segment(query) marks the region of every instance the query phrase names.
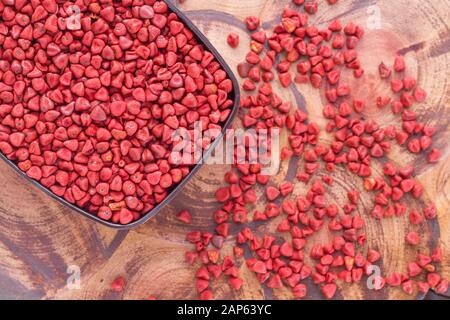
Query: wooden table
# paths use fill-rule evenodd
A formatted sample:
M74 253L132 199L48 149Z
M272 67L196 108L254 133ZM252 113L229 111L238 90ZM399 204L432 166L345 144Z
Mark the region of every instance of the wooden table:
M212 212L217 207L213 197L215 189L222 184L222 175L228 168L224 165L204 166L178 197L153 219L144 225L131 231L114 231L86 219L65 208L22 179L5 164L0 163L0 298L65 299L101 299L106 298L141 299L153 294L160 299L196 298L196 293L193 287L194 271L184 263L183 252L192 247L184 241L186 232L196 229L213 230ZM421 115L422 120L439 128L436 144L443 152L443 159L438 165L428 166L421 155L417 160L397 147L389 155L389 159L399 164L414 163L420 180L425 186L425 198L435 200L439 213L437 221L419 230L427 240L421 250L441 244L443 252L442 274L450 279L450 214L449 210L450 188L450 79L450 0L401 0L397 1L339 0L339 5L329 6L322 0L319 12L312 20L324 25L338 17L344 22L353 20L366 27L368 19L379 13L381 29L369 29L360 45L361 59L366 71L365 80L349 84L357 87L356 94L373 100L377 94L388 93L388 87L380 84L376 72L380 60L390 64L397 50L406 55L410 72L429 93L428 101L416 109ZM248 41L242 20L249 15L259 15L264 22L263 27L268 30L279 21L279 13L291 0L188 0L179 5L208 37L234 69L246 53ZM383 258L382 266L385 271L404 270L406 263L413 260L418 250L405 246L404 234L412 229L406 218L386 220L380 223L367 216L373 197L364 193L358 210L365 218L368 243L381 251ZM256 281L254 275L243 266L239 274L247 281L239 292L232 292L228 285L221 281L214 285L217 298L249 299L258 298L288 299L293 297L286 290L263 290ZM323 103L317 91L304 85L291 92L280 90L281 97L294 99L308 111L310 118L322 123L321 110ZM367 290L363 284L340 285L339 298L371 299L380 298L398 299L409 298L398 289L386 289L377 293ZM336 182L330 195L339 203L343 205L347 189L361 188L361 181L339 169L335 174ZM369 107L365 117L373 117L383 123L397 123L398 119L384 111ZM109 284L117 275L124 275L127 281L126 290L119 294L109 292ZM193 226L187 226L175 220L175 213L181 209L189 209L193 214ZM69 288L66 283L74 268L69 266L78 266L81 271L80 289ZM234 50L226 45L226 36L231 31L241 34L241 46ZM284 164L274 181L282 181L289 167L298 165L295 160ZM306 187L299 183L294 190L296 194L305 193ZM272 222L259 228L273 231L277 222ZM318 298L317 289L311 286L312 298ZM232 238L226 245L229 249L234 242ZM325 240L327 234L318 234ZM411 208L420 204L412 202Z

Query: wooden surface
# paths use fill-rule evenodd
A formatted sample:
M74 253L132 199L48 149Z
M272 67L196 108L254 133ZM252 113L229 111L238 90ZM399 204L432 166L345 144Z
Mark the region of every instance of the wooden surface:
M213 200L214 190L221 184L222 174L228 167L224 165L205 166L186 187L180 195L151 221L133 231L114 231L86 219L65 208L22 179L6 164L0 163L0 298L17 299L23 298L42 299L91 299L106 298L140 299L153 295L160 299L195 298L194 281L194 270L184 263L183 253L192 246L184 241L186 232L196 229L213 230L212 213L216 205ZM380 10L381 30L369 30L358 48L366 71L365 80L350 84L357 86L356 93L369 99L389 90L376 76L376 67L382 59L389 64L397 50L406 55L410 75L418 77L420 85L429 92L429 100L417 109L424 121L439 128L436 144L443 152L443 159L438 165L427 166L423 157L415 158L396 147L388 158L399 164L414 163L420 180L425 186L427 199L434 199L439 213L437 221L420 230L427 240L421 251L441 243L444 260L441 273L450 279L450 126L450 52L450 0L403 0L399 1L339 0L338 5L329 6L322 0L319 12L312 20L324 25L338 16L344 22L352 20L366 27L368 7L376 4ZM259 15L264 22L263 27L268 30L278 21L280 12L291 0L188 0L180 6L219 50L234 70L248 49L248 41L242 20L248 15ZM382 252L384 272L405 271L406 263L413 260L418 250L405 246L404 234L413 229L405 219L395 219L378 222L368 217L367 213L372 204L372 197L364 193L358 209L366 222L366 232L369 244ZM254 276L243 265L239 274L247 281L239 292L232 292L226 283L220 281L214 284L216 298L247 299L257 298L276 299L293 298L288 291L261 289ZM321 109L323 103L317 91L303 84L294 90L279 90L281 96L294 100L309 113L310 118L322 124ZM397 289L386 289L376 293L366 290L364 284L340 285L339 299L410 298ZM336 181L330 195L342 206L347 189L361 187L361 181L343 170L338 170L335 175ZM80 266L81 274L81 289L70 289L65 285L68 277L67 268L72 265ZM396 118L370 106L365 114L385 124L396 123ZM128 283L123 293L111 293L109 283L118 275L124 275ZM175 220L175 213L181 209L189 209L193 214L193 226L187 226ZM231 31L241 34L241 45L235 51L226 45L226 35ZM274 181L282 181L290 168L296 170L297 160L284 163ZM254 228L273 231L276 222ZM306 185L297 184L295 194L305 193ZM311 297L318 298L317 290L312 286ZM225 246L229 249L235 240L231 238ZM326 233L317 237L327 238ZM412 208L420 203L411 203Z

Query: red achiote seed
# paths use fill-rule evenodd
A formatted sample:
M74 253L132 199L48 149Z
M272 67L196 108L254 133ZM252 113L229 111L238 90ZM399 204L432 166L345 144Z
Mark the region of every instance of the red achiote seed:
M416 85L416 79L415 79L411 77L407 76L403 78L404 89L407 91L409 91L413 89Z
M125 280L124 278L120 276L113 280L110 287L112 288L110 289L116 292L122 292L125 286Z
M414 262L408 264L408 273L410 277L414 277L418 275L422 272L422 270L418 264Z
M449 286L449 284L448 280L444 279L442 279L436 287L436 292L439 294L443 294L447 293Z
M379 260L381 256L379 252L372 249L370 249L367 254L367 260L371 263L373 263Z
M225 202L229 199L230 195L229 188L225 187L224 188L218 189L216 192L216 197L217 201L221 202Z
M413 153L419 153L421 151L420 140L416 138L415 138L411 140L410 141L407 146L409 151Z
M200 300L211 300L213 299L213 295L212 291L208 290L204 290L204 291L200 293Z
M413 280L408 280L402 283L402 287L403 291L409 295L411 295L413 293L414 289L414 284Z
M239 44L239 35L235 33L230 33L227 38L227 43L233 48L237 48Z
M420 87L416 87L413 93L414 98L417 102L421 102L425 101L427 95L425 91L425 90Z
M336 292L337 288L337 287L334 283L330 283L321 287L321 291L325 298L328 299L328 300L333 298Z
M435 205L433 204L431 204L424 208L423 212L425 217L429 220L432 220L436 218L437 216L437 210Z
M386 79L390 77L391 75L391 70L388 66L383 63L382 62L379 66L379 72L380 76L382 79Z
M280 191L276 188L271 186L268 186L266 189L266 196L269 201L273 201L274 200L280 195Z
M425 294L428 293L429 289L430 289L430 285L429 284L425 282L420 281L417 283L418 289L420 292Z
M403 88L403 82L400 80L396 79L392 79L391 82L391 88L394 93L396 93L400 92Z
M406 242L412 245L418 245L420 241L419 235L415 232L409 232L406 236Z
M263 262L259 261L258 261L252 266L252 270L257 273L264 274L267 272L266 266Z
M427 157L427 161L430 163L434 163L438 162L441 156L441 152L437 149L436 148L432 148L430 152L428 153Z
M292 78L290 73L288 72L284 72L286 73L279 73L279 80L282 86L286 88L292 83Z
M393 287L401 285L402 279L401 275L397 273L393 273L393 274L386 278L386 283Z
M314 14L317 13L318 9L318 2L315 0L310 0L305 2L304 7L305 11L310 14Z
M98 217L102 219L107 221L111 219L112 217L112 212L110 208L106 206L102 206L98 211Z
M441 279L441 277L436 273L429 273L427 276L427 281L428 285L434 288L435 287L438 285Z
M401 56L396 56L394 62L394 70L397 72L401 72L405 70L405 62L403 57Z

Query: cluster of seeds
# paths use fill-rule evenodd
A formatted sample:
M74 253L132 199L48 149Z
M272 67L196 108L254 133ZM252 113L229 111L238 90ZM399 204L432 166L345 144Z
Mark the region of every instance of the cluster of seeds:
M351 22L344 25L337 19L323 30L309 23L309 15L318 11L318 1L292 0L297 6L304 5L304 13L288 8L283 11L281 23L275 26L271 35L260 29L260 20L256 17L246 17L245 23L251 35L250 50L243 63L238 65L238 73L243 79L242 88L250 95L241 99L241 122L244 127L259 130L287 129L289 136L289 146L281 150L280 158L285 161L294 156L303 161L303 167L299 167L296 178L310 188L305 195L293 196L293 181L284 181L276 185L261 173L262 166L258 164L236 164L224 175L227 186L217 189L216 199L222 206L212 215L216 225L214 233L196 230L189 233L186 238L196 249L185 253L186 261L197 268L196 287L201 299L213 299L212 282L224 273L233 289L240 290L244 282L239 276L239 268L244 262L262 285L274 289L289 287L296 298L304 298L309 292L304 280L310 277L327 300L333 298L337 291L337 283L356 283L372 273L372 266L383 259L377 248L367 248L364 221L371 218L380 219L409 215L412 230L406 235L405 244L417 247L422 240L414 228L436 218L437 212L435 205L422 198L423 187L414 177L414 168L410 166L399 168L384 160L383 177L374 177L371 164L387 154L395 142L413 154L426 152L429 163L435 163L440 157L440 151L432 147L435 129L420 122L418 114L412 110L414 104L423 102L426 97L425 91L417 85L416 80L406 75L406 65L402 56L394 57L393 73L388 65L380 64L380 81L391 81L393 97L376 97L368 102L363 98L353 96L351 88L340 79L343 68L352 69L354 78L361 78L364 73L356 48L365 33L361 27ZM400 286L405 293L412 295L416 288L425 293L431 288L440 294L448 291L448 281L440 276L441 249L437 247L427 253L419 252L416 260L409 263L405 269L391 274L372 277L372 290L380 290L386 286ZM331 143L322 143L318 137L322 133L319 125L308 120L307 114L282 101L271 88L276 74L282 87L288 87L293 83L309 83L320 90L328 102L323 108L323 115L327 121L325 132L333 138ZM359 190L349 190L346 204L341 208L335 203L330 203L325 196L334 183L333 173L338 165L359 177L362 190L373 194L374 208L362 216L356 211L361 195ZM369 102L376 108L384 108L390 104L393 113L401 116L401 126L384 126L364 117L364 110ZM261 230L252 231L252 221L273 221L276 217L279 222L276 234L261 234ZM256 188L264 188L266 202L264 211L255 210ZM332 240L326 243L312 243L311 236L327 228ZM426 205L420 210L407 211L407 201L420 198ZM221 250L228 239L235 242L232 255L225 255ZM185 209L176 216L181 222L190 223L190 214ZM239 46L239 36L231 33L227 40L232 48ZM329 175L316 174L323 167ZM327 1L332 5L338 1Z
M164 1L148 0L95 1L88 0L64 1L60 0L18 1L7 0L0 2L0 151L30 177L55 194L105 220L120 224L126 224L139 219L167 197L171 190L190 172L190 166L178 164L170 155L174 145L172 134L178 127L193 131L195 122L200 122L202 130L219 129L230 115L232 104L232 82L215 58L169 8Z

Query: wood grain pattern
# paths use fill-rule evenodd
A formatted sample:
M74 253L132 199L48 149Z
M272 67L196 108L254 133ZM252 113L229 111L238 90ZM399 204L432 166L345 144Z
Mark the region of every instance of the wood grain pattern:
M222 176L228 167L224 165L205 165L174 201L145 225L130 231L114 231L86 219L65 208L22 179L4 163L0 163L0 299L141 299L153 294L160 299L195 299L197 294L193 288L194 271L184 263L183 253L192 247L184 241L186 232L194 229L213 230L212 212L218 206L213 199L214 192L222 183ZM324 26L337 16L344 21L352 20L366 27L368 7L376 4L381 11L381 29L368 31L359 47L362 63L366 70L365 80L356 82L349 77L349 83L356 88L355 95L371 99L390 90L388 86L380 83L377 76L377 67L380 61L391 62L396 51L405 54L410 72L429 93L428 101L417 108L423 121L439 128L436 144L443 152L443 160L435 166L428 166L422 156L416 159L396 147L388 158L401 166L412 161L425 188L426 199L434 200L438 208L438 220L418 230L427 240L421 250L425 251L438 244L442 245L444 259L441 269L443 276L450 278L450 133L450 81L447 77L450 72L450 1L418 0L381 1L363 0L340 0L336 6L328 6L325 1L320 1L319 13L311 19ZM188 0L179 6L207 36L234 70L248 50L248 39L242 20L249 15L259 15L265 29L270 30L279 20L279 13L286 5L290 5L291 0ZM379 249L383 255L382 268L388 272L404 270L406 263L413 260L418 249L405 246L404 235L412 229L406 218L387 220L380 223L369 218L367 214L373 200L370 195L364 193L357 210L365 219L369 245ZM234 292L221 280L214 284L215 298L248 299L291 299L291 294L284 290L270 290L260 287L252 273L242 266L239 275L247 281L239 292ZM277 89L282 98L294 101L308 112L310 118L323 125L321 108L324 102L316 89L303 85L286 90ZM380 292L369 291L362 283L349 286L341 284L338 298L350 299L411 298L397 289L385 289ZM341 169L335 173L336 182L327 196L343 206L347 190L354 188L362 189L361 180ZM69 289L66 284L70 264L81 268L81 289ZM370 106L365 115L384 124L396 123L398 119ZM124 293L113 293L108 290L110 282L118 275L125 275L127 282ZM175 219L175 214L181 209L189 209L193 214L193 225L188 227ZM297 159L283 164L279 174L273 177L273 181L280 181L299 164ZM232 49L227 46L225 39L230 30L241 35L241 43L238 49ZM274 230L277 224L276 220L264 225L256 224L252 225L256 232ZM308 187L297 183L294 194L303 194ZM311 285L310 298L321 298L316 287ZM325 241L329 235L325 232L313 236L318 241ZM233 243L232 238L225 244L225 252L230 251ZM413 202L409 206L415 207L421 204ZM431 294L427 299L440 298ZM263 190L257 189L258 196ZM380 170L380 164L374 168Z

